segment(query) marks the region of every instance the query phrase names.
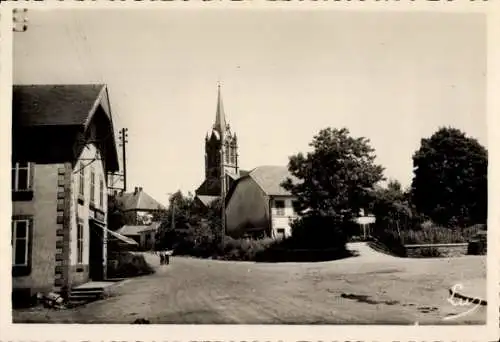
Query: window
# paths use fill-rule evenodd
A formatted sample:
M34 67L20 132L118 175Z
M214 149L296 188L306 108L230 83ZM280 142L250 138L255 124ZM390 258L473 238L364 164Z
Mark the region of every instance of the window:
M279 216L284 216L285 214L285 204L283 200L277 200L275 201L276 215Z
M12 266L28 266L29 254L29 237L30 221L27 219L21 219L19 220L15 219L12 223Z
M104 182L101 176L99 184L99 206L100 208L104 208Z
M25 191L31 189L31 185L30 178L31 180L30 169L30 162L16 162L12 167L12 191Z
M85 171L84 167L82 163L80 163L79 166L79 195L83 197L84 196L85 180Z
M95 201L95 173L94 168L91 168L90 179L90 203L94 203Z
M84 237L84 227L82 222L79 222L77 226L77 264L82 264L83 262L83 257Z
M229 152L230 154L229 144L226 143L225 146L225 162L228 163L229 163Z
M232 164L236 164L236 147L233 146L231 149L231 162Z

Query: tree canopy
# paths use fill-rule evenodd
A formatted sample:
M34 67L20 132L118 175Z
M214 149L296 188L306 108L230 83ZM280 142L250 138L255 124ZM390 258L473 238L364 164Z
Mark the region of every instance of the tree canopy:
M418 218L410 201L410 195L408 191L404 191L399 181L395 180L390 180L386 187L376 187L373 192L372 212L376 217L376 226L382 229L390 227L398 229L402 228L403 229L410 228L413 220Z
M288 179L283 183L283 187L297 197L297 205L300 215L304 216L327 217L343 222L349 221L358 214L360 209L366 207L370 201L370 192L374 185L383 179L383 167L374 163L376 157L368 139L363 137L354 138L350 136L349 130L345 128L339 129L327 128L322 130L315 136L310 144L313 150L305 155L301 153L290 157L289 164L289 171L298 180Z
M487 150L475 139L468 137L458 129L450 128L441 128L430 137L421 140L421 147L413 154L414 177L412 183L412 199L418 211L428 216L436 223L448 226L464 226L477 223L485 223L487 218L487 169L488 161Z
M220 236L220 231L221 223L220 219L221 215L221 204L219 199L210 204L208 208L201 207L190 193L186 197L179 191L171 196L169 200L170 204L164 215L161 219L161 224L159 234L159 247L164 248L175 248L179 253L184 249L189 249L201 245L208 245L217 243Z

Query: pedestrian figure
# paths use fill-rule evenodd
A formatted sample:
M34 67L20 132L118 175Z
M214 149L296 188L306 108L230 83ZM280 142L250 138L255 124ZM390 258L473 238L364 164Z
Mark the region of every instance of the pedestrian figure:
M165 260L164 256L162 252L160 252L160 265L164 265Z
M167 251L165 254L165 261L168 266L170 259L170 253Z

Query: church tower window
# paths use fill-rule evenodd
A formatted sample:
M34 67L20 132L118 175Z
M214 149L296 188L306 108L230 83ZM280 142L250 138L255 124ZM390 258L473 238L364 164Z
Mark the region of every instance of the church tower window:
M231 162L232 164L236 164L236 147L233 145L231 148Z
M230 152L229 143L226 143L225 146L225 162L227 165L230 161Z

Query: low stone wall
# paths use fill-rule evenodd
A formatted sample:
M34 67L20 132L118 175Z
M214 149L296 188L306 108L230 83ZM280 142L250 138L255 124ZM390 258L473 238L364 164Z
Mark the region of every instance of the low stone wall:
M455 243L451 244L429 244L409 245L405 245L406 253L407 257L411 258L434 257L454 257L467 255L468 249L468 243Z

